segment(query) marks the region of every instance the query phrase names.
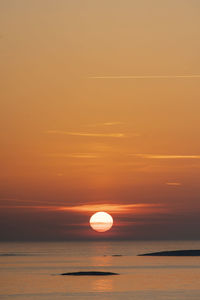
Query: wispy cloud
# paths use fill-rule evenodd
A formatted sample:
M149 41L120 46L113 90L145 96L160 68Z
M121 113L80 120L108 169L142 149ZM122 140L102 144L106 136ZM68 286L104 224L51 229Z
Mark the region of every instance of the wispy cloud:
M14 198L10 197L12 198L6 197L4 198L3 196L1 199L0 197L0 201L18 201L18 198Z
M168 211L168 210L164 205L160 204L149 203L149 204L145 203L129 204L90 204L70 206L60 205L47 205L43 204L39 205L39 201L34 204L35 201L28 203L30 204L26 206L25 201L20 202L15 204L8 205L4 204L0 205L1 208L8 209L13 209L38 210L44 211L65 212L90 213L94 213L98 211L105 211L109 213L116 214L114 213L129 214L127 213L134 214L143 214L164 213Z
M200 159L200 155L168 155L152 154L131 154L131 156L140 157L140 158L149 159Z
M126 76L128 75L112 76L114 75L106 76L89 76L90 79L181 79L200 78L200 74L186 74L184 75L151 75L153 76L147 75L134 75Z
M105 126L112 126L119 125L123 124L123 122L106 122L102 124Z
M39 206L31 205L25 205L19 204L17 205L0 205L1 208L11 209L15 208L13 209L28 209L32 210L33 209L40 210L51 211L55 211L59 209L55 206L49 206L37 205Z
M180 186L183 185L179 182L166 182L166 185L171 186Z
M87 125L87 127L108 127L111 126L109 127L114 126L125 124L123 122L115 121L112 121L108 122L104 122L100 123L92 124Z
M87 159L91 159L98 158L99 156L99 155L92 153L50 153L46 155L49 157L56 157L60 158L58 157L65 158L70 158Z
M81 212L89 212L104 211L112 213L121 213L137 211L141 209L143 210L146 209L152 209L161 208L162 206L163 205L155 204L137 203L139 204L90 204L82 205L67 207L60 207L60 210L68 211Z
M85 132L75 132L67 131L53 130L49 130L45 132L49 134L71 135L72 136L89 137L96 137L103 138L101 137L110 138L124 138L125 136L125 134L123 133L101 133Z

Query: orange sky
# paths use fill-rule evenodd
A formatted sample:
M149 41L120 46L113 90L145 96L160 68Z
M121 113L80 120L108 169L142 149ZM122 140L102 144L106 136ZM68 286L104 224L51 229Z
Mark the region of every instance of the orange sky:
M0 91L1 107L0 113L1 131L0 166L0 240L92 239L99 238L87 225L91 213L102 208L113 214L115 227L100 238L125 239L183 239L200 238L198 229L200 225L198 213L200 206L199 198L200 194L199 178L200 172L200 101L200 21L199 17L200 3L196 0L133 0L108 1L78 0L2 0L0 4L0 29L1 87Z

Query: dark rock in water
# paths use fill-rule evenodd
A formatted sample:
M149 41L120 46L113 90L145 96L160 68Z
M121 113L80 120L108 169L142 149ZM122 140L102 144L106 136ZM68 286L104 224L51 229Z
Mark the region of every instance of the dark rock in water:
M177 250L173 251L164 251L151 253L141 254L137 256L200 256L200 250Z
M120 275L117 273L110 272L94 271L82 271L78 272L75 272L63 273L59 275L75 276L101 276L116 275Z

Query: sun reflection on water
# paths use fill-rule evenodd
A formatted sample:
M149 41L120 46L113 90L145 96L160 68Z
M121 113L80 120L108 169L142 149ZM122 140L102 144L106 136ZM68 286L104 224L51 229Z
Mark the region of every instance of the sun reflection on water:
M112 257L108 256L95 256L91 258L92 264L94 266L104 267L105 266L111 266L112 264Z
M100 278L96 279L93 283L92 289L95 291L101 292L112 291L113 289L113 279L111 278L105 278L101 279Z

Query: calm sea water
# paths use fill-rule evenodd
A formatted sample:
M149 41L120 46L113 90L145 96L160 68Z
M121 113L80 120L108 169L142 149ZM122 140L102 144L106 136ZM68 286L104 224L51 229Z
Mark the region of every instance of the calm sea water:
M200 241L189 242L184 241L182 242L98 242L34 243L0 243L0 299L54 300L71 299L78 299L82 300L89 299L115 300L128 299L148 300L177 299L200 299L200 257L138 257L137 254L151 251L185 249L200 249ZM90 276L86 277L60 276L60 273L80 270L90 270L113 271L121 274L119 276L97 277ZM117 254L123 255L118 257L112 256Z

